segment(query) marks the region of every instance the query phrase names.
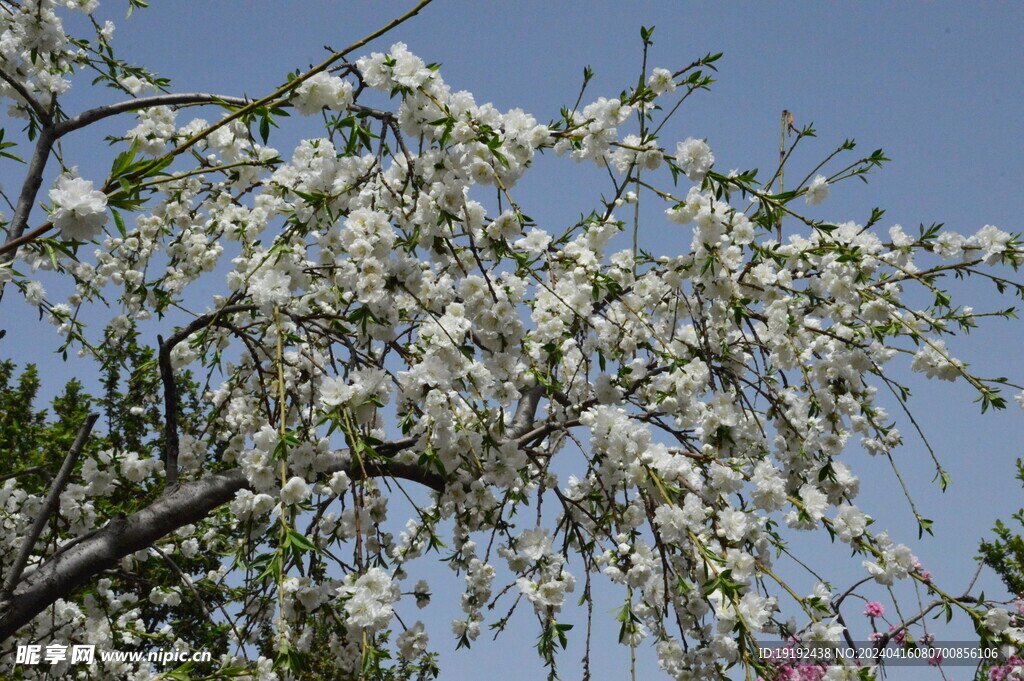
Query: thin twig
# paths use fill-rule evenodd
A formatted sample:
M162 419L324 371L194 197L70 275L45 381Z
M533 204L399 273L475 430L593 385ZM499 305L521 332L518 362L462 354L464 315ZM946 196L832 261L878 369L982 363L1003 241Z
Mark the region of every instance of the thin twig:
M156 160L157 163L179 155L224 126L250 113L254 110L267 105L287 94L313 76L328 70L330 66L353 51L358 49L416 15L433 0L422 0L408 12L342 50L334 53L323 62L258 100L251 102L190 137L175 148L165 153Z

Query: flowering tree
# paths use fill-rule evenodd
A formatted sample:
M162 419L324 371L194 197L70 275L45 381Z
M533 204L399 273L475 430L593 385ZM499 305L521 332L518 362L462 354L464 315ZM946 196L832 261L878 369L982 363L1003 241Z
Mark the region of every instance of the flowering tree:
M945 590L854 502L861 483L841 456L850 445L887 458L903 437L876 397L890 392L902 407L907 397L886 366L899 356L930 378L967 381L984 410L1004 407L1009 380L978 378L947 350L945 337L989 314L956 305L942 283L951 276L978 276L1021 294L999 267L1022 262L1021 239L989 225L968 237L935 228L879 231L880 210L862 225L811 220L800 205L822 203L837 184L866 175L887 161L881 150L842 162L855 148L849 140L784 191L787 152L773 176L717 172L707 141L661 139L663 127L690 95L710 85L716 54L679 69L645 68L653 30L642 30L645 71L637 87L584 104L585 90L548 125L519 109L503 112L445 84L440 71L398 44L353 60L368 43L420 11L429 1L259 98L170 91L170 84L115 57L112 24L95 21L87 38L64 34L64 9L93 13L96 0L26 0L1 4L0 89L31 148L0 251L0 294L20 294L58 328L62 348L116 370L107 385L107 434L93 433L98 416L88 415L47 486L18 469L6 473L0 489L0 633L6 653L27 642L214 647L215 659L165 672L177 678L425 678L438 673L427 629L408 604L428 605L431 584L409 578L432 552L466 580L461 610L451 627L461 647L532 609L540 631L537 650L552 673L569 636L587 639L582 675L589 679L589 635L559 620L572 591L587 605L602 581L621 587L620 641L627 649L652 644L662 669L677 679L717 679L737 665L751 678L872 678L873 670L849 665L798 670L760 658L756 643L765 638L853 642L845 617L865 612L871 627L885 615L881 604L852 605L866 582L916 581L933 599L872 638L879 648L912 634L934 610L967 619L984 641L1020 645L1021 622L996 602ZM515 186L540 151L609 169L604 195L575 225L549 225L516 200ZM841 591L821 582L808 597L796 593L777 564L788 532L818 529L862 557L866 578ZM105 119L131 114L105 177L81 178L59 143ZM666 222L693 226L689 253L648 253L636 247L650 204L660 204ZM79 69L123 99L81 112L63 107ZM85 678L154 678L150 662L73 664L58 668ZM288 153L267 146L301 115L323 127ZM51 668L21 665L13 673L44 676ZM814 133L793 128L789 151ZM9 140L0 150L9 165L18 160Z

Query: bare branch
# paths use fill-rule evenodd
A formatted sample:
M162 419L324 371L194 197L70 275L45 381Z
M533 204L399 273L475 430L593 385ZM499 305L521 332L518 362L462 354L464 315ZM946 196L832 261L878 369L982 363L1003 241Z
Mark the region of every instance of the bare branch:
M151 548L169 565L179 578L180 582L188 588L208 621L212 624L216 625L212 615L204 600L196 588L190 576L185 574L173 559L158 546L154 544Z
M22 234L19 238L10 239L5 243L0 246L0 263L13 260L15 253L4 259L3 255L9 251L15 251L23 245L33 241L52 229L54 226L50 220L32 231ZM2 284L0 284L0 292L2 292Z
M165 344L163 337L158 335L159 354L158 359L159 370L164 388L164 401L165 409L164 428L165 450L165 473L166 487L170 489L177 484L178 476L178 466L179 440L177 424L178 398L170 357L170 352L173 347Z
M249 99L205 93L188 93L172 94L168 93L132 99L113 104L97 107L81 113L65 121L58 123L55 127L57 138L102 119L123 113L159 106L173 106L187 104L216 104L225 103L233 106L244 107L251 103Z
M512 419L509 439L518 439L532 429L537 409L544 392L544 387L538 384L527 390L521 397Z
M874 577L869 575L869 576L863 578L855 583L831 602L832 611L838 613L840 607L844 600L848 597L860 586L874 579Z
M357 104L351 104L347 107L352 113L363 114L376 119L386 122L397 122L397 116L393 113L389 111L381 110L366 106Z
M43 505L22 544L18 555L0 590L0 599L6 599L13 591L27 563L33 548L49 519L59 504L60 497L80 454L99 415L98 413L90 413L83 422L57 476L53 482Z
M210 313L203 314L167 338L166 343L168 351L194 333L205 327L212 325L223 316L244 312L251 312L260 309L258 305L250 304L231 304Z

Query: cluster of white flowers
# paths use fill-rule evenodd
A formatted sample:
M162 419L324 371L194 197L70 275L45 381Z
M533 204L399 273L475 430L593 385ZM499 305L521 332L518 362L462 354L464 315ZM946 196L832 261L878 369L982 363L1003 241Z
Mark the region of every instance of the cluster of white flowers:
M967 241L967 245L975 245L983 250L986 256L985 261L991 264L999 261L1006 250L1012 238L1011 234L996 227L991 225L986 225L979 230L973 237Z
M295 91L295 96L292 102L296 109L303 115L309 115L317 113L326 108L335 111L344 111L352 102L352 84L340 77L332 76L326 72L319 72L305 80Z
M525 578L518 578L517 583L521 591L534 606L539 613L558 612L565 600L565 593L574 591L575 583L575 577L564 571L558 571L552 575L548 569L540 577L532 580Z
M915 355L911 367L915 371L923 373L929 378L937 378L948 381L952 381L962 376L963 368L963 363L949 356L944 340L929 340Z
M350 575L345 585L338 588L338 595L345 599L345 609L348 614L348 624L354 627L371 631L383 629L392 620L392 605L399 597L397 585L393 584L390 575L381 568L373 567L361 575Z
M579 129L578 137L566 137L555 144L554 151L561 154L572 149L571 158L578 162L590 160L600 167L608 165L608 153L612 145L618 138L617 127L625 123L633 111L633 107L618 98L601 98L588 105L580 112L575 112L568 122L575 129Z
M48 105L53 97L64 94L72 85L65 76L75 55L64 30L63 22L54 10L56 4L51 0L29 0L5 10L4 31L0 35L0 67L7 74L25 83L42 103ZM26 115L19 107L27 103L10 83L5 80L0 83L0 97L13 100L14 104L9 111L10 116L22 117ZM82 8L88 11L95 7L95 2L79 3Z
M863 564L868 573L880 584L891 586L896 579L906 579L917 564L917 560L908 547L902 544L895 544L885 532L877 534L874 541L882 553L876 561L864 561Z
M369 57L364 57L358 60L357 64L364 79L370 87L380 90L386 90L396 87L415 89L421 87L431 76L431 72L420 58L412 54L404 43L395 43L388 54L374 53Z
M289 505L294 505L302 503L309 498L311 491L309 486L305 480L297 476L293 476L282 487L280 493L280 497L283 503Z
M673 75L669 70L662 68L654 68L647 84L655 94L660 95L673 92L676 88L676 84Z
M128 131L127 138L133 141L137 146L138 151L144 154L157 155L164 151L167 143L177 132L177 128L175 124L175 112L168 107L159 106L143 110L138 113L139 124L134 128Z
M663 153L657 145L656 139L643 142L638 135L628 135L622 141L622 145L610 154L611 165L621 174L625 174L635 167L644 170L653 171L658 169L663 164Z

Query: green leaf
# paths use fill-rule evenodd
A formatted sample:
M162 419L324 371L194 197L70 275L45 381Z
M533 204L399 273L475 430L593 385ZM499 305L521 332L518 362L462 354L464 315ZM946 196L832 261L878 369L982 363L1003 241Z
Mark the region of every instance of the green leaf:
M287 540L291 546L297 547L303 551L316 552L318 551L317 547L306 537L294 529L288 529Z
M265 116L261 118L259 129L260 134L264 144L268 143L270 132L270 120L268 116Z
M112 165L110 173L110 178L115 179L119 178L125 172L127 168L131 166L136 154L138 141L136 139L127 151L121 153L116 156Z
M922 538L924 533L926 532L930 535L934 536L932 528L934 521L930 519L924 518L918 515L917 518L919 529L919 539Z
M122 237L126 236L127 231L125 225L123 218L119 211L111 209L111 211L115 225Z

